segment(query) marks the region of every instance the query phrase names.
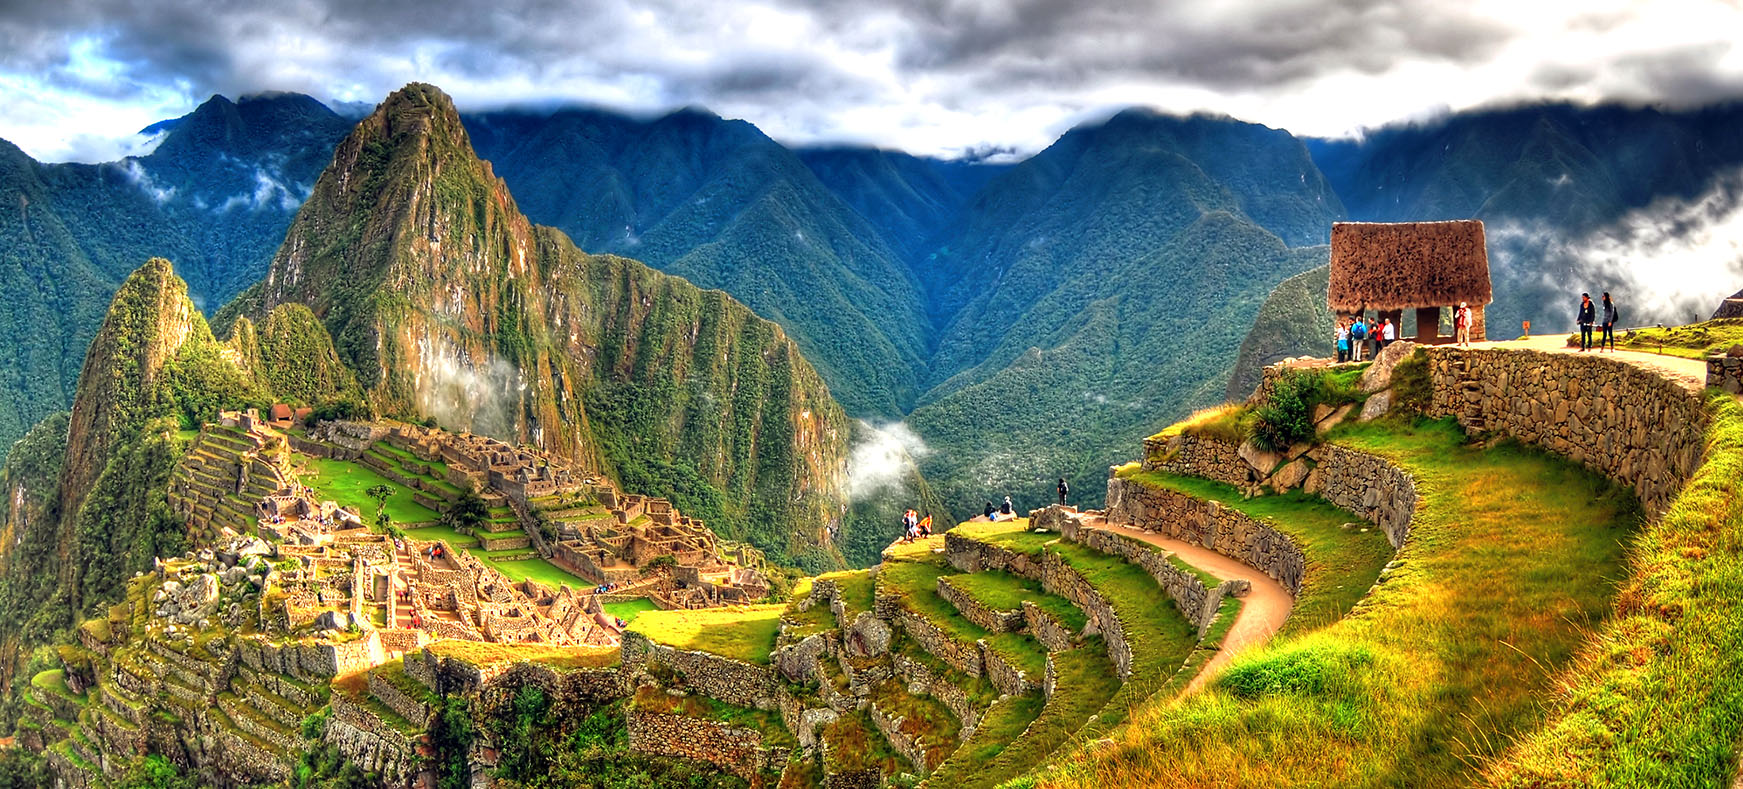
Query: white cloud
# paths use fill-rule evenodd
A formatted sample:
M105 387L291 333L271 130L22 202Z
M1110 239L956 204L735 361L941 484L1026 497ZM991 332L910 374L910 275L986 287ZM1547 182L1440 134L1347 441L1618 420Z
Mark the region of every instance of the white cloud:
M891 490L900 486L916 461L930 454L931 450L920 436L904 423L891 423L876 425L861 422L864 438L855 444L850 453L848 468L848 493L852 500L859 501Z
M1743 48L1734 45L1743 7L1724 0L1473 0L1359 0L1344 2L1179 0L1162 4L1133 0L928 2L924 0L749 0L731 3L671 0L508 0L488 7L393 0L365 4L299 0L259 7L215 7L206 0L171 0L143 5L112 0L21 6L0 17L0 98L8 102L0 134L43 159L101 156L75 135L122 137L154 120L181 114L212 93L235 95L270 89L301 91L331 102L374 102L409 80L441 85L466 110L530 102L579 101L639 113L695 104L750 121L783 142L863 142L928 154L1039 150L1072 125L1125 105L1145 105L1172 112L1211 111L1318 136L1354 133L1362 127L1500 102L1534 99L1615 100L1685 105L1743 96Z

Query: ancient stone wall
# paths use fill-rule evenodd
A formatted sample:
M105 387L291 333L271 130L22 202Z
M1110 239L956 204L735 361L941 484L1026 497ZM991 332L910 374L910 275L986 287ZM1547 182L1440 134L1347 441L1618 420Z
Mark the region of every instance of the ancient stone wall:
M1083 526L1079 520L1069 519L1062 532L1065 539L1125 560L1142 567L1175 602L1180 611L1203 633L1214 619L1222 597L1215 586L1207 586L1197 575L1170 562L1167 553L1156 547L1116 532Z
M1743 356L1731 356L1727 354L1708 356L1706 362L1706 375L1705 384L1709 387L1718 387L1731 394L1743 394Z
M403 783L415 755L413 744L405 735L385 723L377 716L342 693L335 693L332 699L332 713L323 734L324 740L335 747L349 760L365 770L380 773L394 783Z
M1067 650L1074 647L1079 641L1079 636L1032 602L1024 600L1022 604L1026 630L1050 652Z
M1125 634L1125 628L1112 607L1085 577L1054 553L1043 553L1039 558L961 536L955 532L945 532L945 557L952 566L963 572L977 572L987 569L996 569L1041 582L1044 590L1061 597L1072 603L1085 613L1092 627L1103 635L1110 657L1123 679L1129 676L1132 656Z
M928 695L943 703L963 725L958 740L966 741L980 721L981 712L975 709L966 692L943 677L936 674L924 664L899 654L892 654L891 662L896 674L906 686L909 693L915 695Z
M918 772L924 772L927 764L926 750L918 741L901 731L902 718L885 713L874 702L868 706L871 719L876 727L882 732L894 751L913 765Z
M1312 454L1317 460L1317 491L1324 499L1381 527L1394 548L1401 547L1407 538L1419 497L1413 476L1387 459L1345 447L1327 444L1316 448Z
M1005 611L991 609L951 582L948 576L938 577L936 593L970 621L991 632L1016 632L1022 630L1025 624L1021 608Z
M1703 437L1708 420L1700 394L1648 370L1599 354L1562 354L1520 350L1470 349L1443 346L1429 349L1432 383L1431 416L1455 416L1468 430L1497 432L1567 457L1633 488L1646 510L1653 515L1663 512L1698 466L1704 450Z
M755 665L699 651L682 651L666 645L655 644L639 633L628 631L622 635L622 670L628 678L647 672L649 666L658 665L682 675L685 687L712 698L737 706L774 709L775 674L772 667Z
M976 644L959 641L945 632L925 617L910 611L898 604L895 615L890 619L900 627L924 649L950 666L971 676L981 676L984 672L981 650Z
M1145 471L1163 471L1219 481L1242 488L1251 482L1251 469L1238 455L1238 445L1217 439L1185 432L1172 440L1148 439L1144 440L1144 456L1140 467Z
M734 727L712 720L670 714L633 710L626 714L630 748L638 752L710 762L743 779L750 780L764 770L780 766L787 760L788 750L783 748L764 748L762 734L753 730Z
M1106 516L1111 523L1126 524L1156 532L1168 537L1203 546L1225 556L1239 560L1267 574L1294 595L1299 592L1305 569L1305 557L1300 547L1275 527L1213 501L1199 499L1130 479L1116 477L1109 480L1110 507Z

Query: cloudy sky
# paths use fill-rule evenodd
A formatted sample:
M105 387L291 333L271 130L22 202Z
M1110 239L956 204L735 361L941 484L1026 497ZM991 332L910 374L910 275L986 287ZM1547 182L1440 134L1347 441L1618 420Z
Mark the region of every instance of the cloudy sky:
M853 142L946 156L994 151L1033 152L1076 124L1133 104L1181 112L1208 110L1322 137L1492 103L1544 98L1688 105L1743 97L1743 4L1736 0L1355 0L1351 3L1268 0L498 0L487 3L443 3L438 0L281 0L267 4L203 0L0 0L0 135L42 160L106 160L127 151L133 132L154 121L183 114L214 93L233 96L269 90L301 91L325 100L373 102L410 80L435 82L468 110L537 102L582 102L644 113L695 104L750 121L786 143Z

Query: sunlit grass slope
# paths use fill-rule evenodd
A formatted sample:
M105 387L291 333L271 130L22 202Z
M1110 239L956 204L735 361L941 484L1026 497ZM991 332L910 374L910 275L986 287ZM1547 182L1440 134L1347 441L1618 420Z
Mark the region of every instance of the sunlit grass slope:
M1457 786L1477 780L1479 768L1520 735L1540 725L1553 677L1605 615L1621 570L1622 544L1640 520L1639 508L1627 492L1562 459L1509 444L1487 450L1467 445L1455 425L1365 425L1342 434L1341 443L1391 458L1413 472L1424 500L1410 540L1374 591L1346 618L1321 630L1277 641L1240 659L1202 694L1141 708L1111 746L1075 758L1041 781L1048 786Z

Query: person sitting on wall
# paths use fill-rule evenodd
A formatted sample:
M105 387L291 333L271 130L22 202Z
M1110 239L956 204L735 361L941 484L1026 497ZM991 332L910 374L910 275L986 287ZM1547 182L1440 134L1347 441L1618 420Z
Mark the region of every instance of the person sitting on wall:
M997 521L996 509L991 501L986 501L983 510L983 516L989 521Z
M1002 504L1000 510L1001 515L1008 518L1014 514L1014 507L1009 495L1005 496Z

